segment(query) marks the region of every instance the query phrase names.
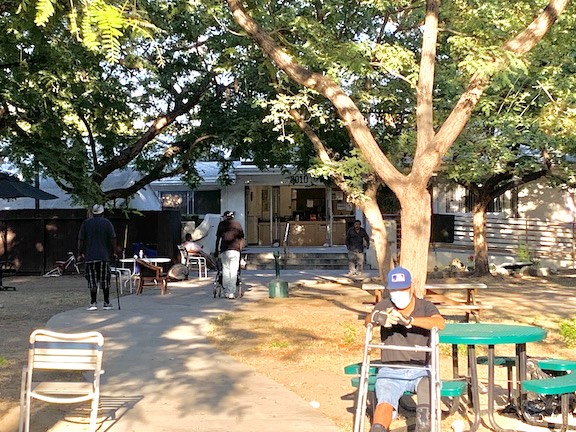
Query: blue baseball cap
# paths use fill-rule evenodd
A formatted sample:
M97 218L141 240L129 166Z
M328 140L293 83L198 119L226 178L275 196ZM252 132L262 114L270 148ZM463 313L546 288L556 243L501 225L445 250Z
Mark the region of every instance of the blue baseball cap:
M411 285L411 276L410 272L406 269L402 267L396 267L389 271L387 277L388 281L387 288L389 290L400 290L409 288Z

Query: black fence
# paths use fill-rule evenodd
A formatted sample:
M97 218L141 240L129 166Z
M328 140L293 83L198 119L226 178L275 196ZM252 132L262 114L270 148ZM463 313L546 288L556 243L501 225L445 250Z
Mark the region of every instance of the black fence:
M66 260L68 251L77 254L77 239L80 226L86 215L85 210L44 210L20 210L0 211L0 263L10 263L22 274L41 274L54 267L56 260ZM175 262L180 262L177 246L181 241L181 216L179 210L164 210L160 212L146 211L127 215L119 211L112 213L106 212L105 216L114 224L118 243L124 248L127 258L134 255L133 244L141 244L157 250L158 256L170 257Z

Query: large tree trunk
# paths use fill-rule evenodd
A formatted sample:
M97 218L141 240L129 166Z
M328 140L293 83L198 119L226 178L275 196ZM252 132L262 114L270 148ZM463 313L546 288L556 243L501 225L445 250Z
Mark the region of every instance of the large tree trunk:
M474 268L475 275L481 276L490 274L489 273L488 246L486 232L486 214L487 204L482 201L474 205L473 210L473 233L474 255Z
M376 199L376 188L369 188L365 194L370 198L355 203L362 211L366 217L371 228L371 238L374 244L380 277L382 281L386 281L386 276L392 265L393 257L389 246L388 237L384 220Z
M427 271L428 251L429 247L431 227L431 197L429 192L426 187L416 187L413 185L408 185L401 193L397 194L401 207L401 225L402 229L401 246L400 265L408 269L412 276L412 285L416 296L422 298L425 294L425 286Z

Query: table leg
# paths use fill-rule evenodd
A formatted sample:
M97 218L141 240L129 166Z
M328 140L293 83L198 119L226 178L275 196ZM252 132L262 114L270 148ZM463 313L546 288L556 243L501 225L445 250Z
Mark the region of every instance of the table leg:
M514 430L510 430L501 428L497 423L494 416L495 406L494 393L495 381L494 360L495 356L494 351L494 345L489 345L488 348L488 412L489 420L493 430L499 432L515 432Z
M456 379L460 378L459 373L459 368L458 349L458 345L453 344L452 347L452 358L453 374L453 378Z
M473 409L474 415L474 421L470 428L470 432L475 432L478 428L480 424L481 419L480 410L481 412L479 397L478 381L478 377L476 361L475 346L473 345L467 345L468 355L468 364L470 379L470 401Z
M516 366L517 364L516 373L516 386L518 394L517 397L517 407L520 418L524 418L524 414L523 410L527 397L526 392L522 389L521 382L527 379L527 361L526 344L516 344Z

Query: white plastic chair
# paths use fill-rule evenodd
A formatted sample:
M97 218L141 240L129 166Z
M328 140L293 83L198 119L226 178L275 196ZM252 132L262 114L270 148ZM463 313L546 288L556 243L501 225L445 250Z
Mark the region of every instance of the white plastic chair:
M181 256L181 260L182 264L186 265L191 272L195 266L198 270L198 278L208 278L207 269L207 262L206 258L198 255L193 255L189 254L185 247L178 245L178 249Z
M100 393L100 377L103 372L102 367L104 338L100 332L71 333L60 333L43 329L39 329L32 332L29 339L28 364L23 370L22 377L19 432L29 432L30 428L31 404L33 398L50 403L67 404L91 401L90 432L95 432ZM42 380L41 370L60 371L82 371L90 373L90 380L82 382L64 380L60 381L50 381Z

